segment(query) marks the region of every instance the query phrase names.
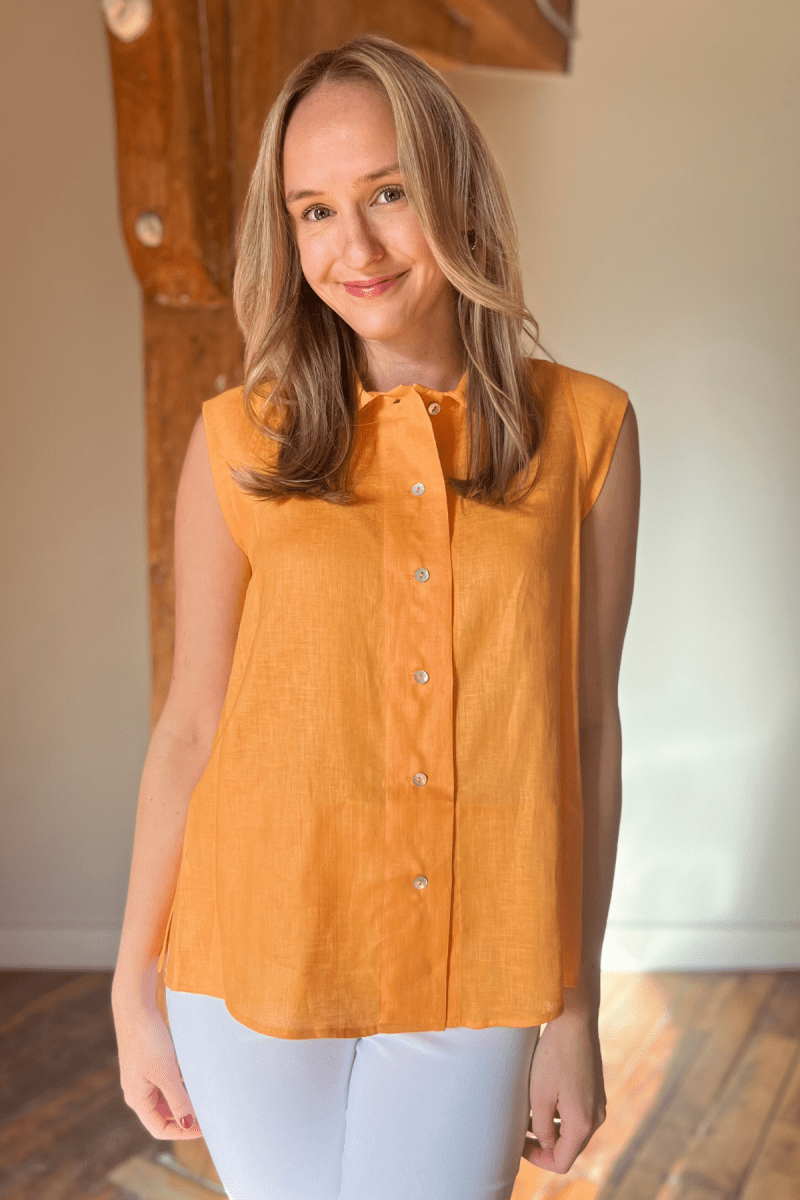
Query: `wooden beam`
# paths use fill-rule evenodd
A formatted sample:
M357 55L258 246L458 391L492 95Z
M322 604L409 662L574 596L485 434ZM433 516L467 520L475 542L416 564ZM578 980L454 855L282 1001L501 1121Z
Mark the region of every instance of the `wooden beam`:
M208 0L202 7L187 0L163 1L152 5L152 17L140 36L127 43L108 31L117 127L117 160L121 223L130 258L145 297L167 307L226 308L231 268L231 212L228 161L229 139L225 0Z
M202 401L234 383L241 368L242 342L229 301L233 263L233 213L231 205L229 71L226 0L208 0L201 6L187 0L156 0L148 19L135 27L115 24L113 12L135 10L136 6L106 5L108 42L116 116L117 167L120 221L130 260L142 287L146 418L152 684L151 725L156 723L168 691L174 642L174 579L173 570L174 510L178 479L192 425Z
M467 22L472 31L473 41L468 55L461 60L464 64L505 67L520 69L565 72L569 69L570 42L549 23L532 0L446 0L445 8L454 16ZM562 0L552 5L568 22L571 18L572 0Z

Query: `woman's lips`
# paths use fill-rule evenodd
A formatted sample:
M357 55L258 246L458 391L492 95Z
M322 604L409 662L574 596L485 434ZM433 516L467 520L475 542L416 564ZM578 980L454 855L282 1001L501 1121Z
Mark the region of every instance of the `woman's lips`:
M380 295L389 290L405 273L404 272L381 282L368 287L366 286L344 283L343 285L349 294L363 298L371 298Z

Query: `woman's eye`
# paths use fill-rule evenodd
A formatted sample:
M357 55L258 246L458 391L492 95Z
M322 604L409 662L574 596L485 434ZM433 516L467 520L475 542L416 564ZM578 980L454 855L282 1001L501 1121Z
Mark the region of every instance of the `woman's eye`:
M308 220L311 213L317 213L320 211L329 211L326 206L314 205L303 211L301 215L301 219ZM382 195L387 192L395 192L404 197L404 189L398 185L387 185L380 189L378 196ZM316 217L312 219L312 223L319 223Z
M380 195L388 191L391 192L398 192L401 196L405 194L401 186L395 185L387 185L386 187L382 188L378 195Z
M310 208L306 210L302 213L302 218L307 219L308 214L312 212L317 212L321 209L324 209L324 206L315 205Z

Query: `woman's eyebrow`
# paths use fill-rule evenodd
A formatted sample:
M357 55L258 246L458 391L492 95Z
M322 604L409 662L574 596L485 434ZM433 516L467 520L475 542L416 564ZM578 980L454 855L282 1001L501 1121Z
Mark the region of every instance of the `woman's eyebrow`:
M399 164L395 162L379 169L376 171L357 178L354 182L359 183L370 182L395 173L399 171ZM323 192L308 190L293 190L286 197L287 204L299 199L308 198L324 195Z

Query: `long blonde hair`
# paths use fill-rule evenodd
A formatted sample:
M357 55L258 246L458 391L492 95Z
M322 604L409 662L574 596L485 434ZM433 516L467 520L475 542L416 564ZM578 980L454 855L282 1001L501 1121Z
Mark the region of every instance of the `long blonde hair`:
M305 494L343 505L354 501L345 481L354 443L358 372L364 350L354 330L312 290L304 277L283 190L283 146L288 119L301 99L324 82L370 83L386 96L393 114L403 187L437 263L456 291L457 315L467 366L468 478L447 480L461 496L503 506L515 475L526 472L543 436L543 415L523 337L529 324L535 351L540 327L524 304L516 225L502 175L477 125L440 75L417 56L392 40L368 34L307 58L291 72L267 117L237 232L232 304L245 339L243 403L249 420L267 437L280 443L272 471L240 466L231 475L244 490L263 499ZM510 503L524 499L535 480Z

